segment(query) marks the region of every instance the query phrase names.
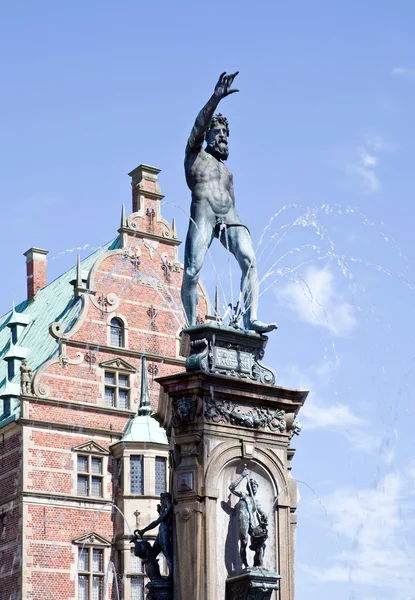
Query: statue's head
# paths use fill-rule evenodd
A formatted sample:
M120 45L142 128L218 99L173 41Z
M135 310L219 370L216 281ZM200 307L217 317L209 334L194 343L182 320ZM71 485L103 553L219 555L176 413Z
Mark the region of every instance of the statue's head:
M252 495L256 495L257 490L259 486L257 481L254 479L250 478L247 483L247 491L251 494L252 492Z
M213 155L213 156L219 160L225 161L228 157L229 153L227 140L229 136L229 127L228 120L221 113L213 116L209 124L206 134L206 151Z
M161 512L167 507L171 504L172 498L171 499L171 494L167 492L164 492L160 494L160 498Z

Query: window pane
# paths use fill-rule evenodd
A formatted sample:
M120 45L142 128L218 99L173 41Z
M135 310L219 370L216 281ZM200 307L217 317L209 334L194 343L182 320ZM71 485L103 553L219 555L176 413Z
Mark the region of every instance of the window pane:
M140 577L131 577L131 600L144 600L144 578Z
M78 456L77 461L77 468L78 472L88 472L87 459L87 457L85 456Z
M102 600L103 598L103 577L99 576L93 576L92 583L92 600Z
M130 456L130 490L132 494L144 494L143 467L143 456L139 455Z
M85 547L84 549L80 548L78 550L78 570L81 571L88 571L88 551Z
M115 385L115 373L111 373L106 371L105 374L105 383Z
M91 480L91 496L98 497L102 497L102 479L99 477L92 477Z
M122 375L120 374L118 378L118 382L120 387L129 387L129 376L127 375Z
M97 572L101 573L102 571L103 573L103 550L99 549L93 549L92 552L92 571L96 573Z
M77 595L78 600L88 600L88 577L85 575L79 575L78 578L78 597Z
M88 493L88 480L87 476L79 475L78 474L77 485L77 491L78 495L87 495Z
M130 569L131 573L144 573L142 562L142 560L137 556L135 556L134 549L135 548L131 548L131 554Z
M91 472L95 474L101 474L102 472L102 459L97 457L92 457L91 462Z
M162 457L156 457L155 464L155 493L160 494L166 491L166 459Z
M114 406L115 404L115 389L106 387L105 390L105 405L108 406Z
M115 318L111 320L111 331L110 338L112 346L123 347L124 345L124 339L122 322Z
M119 390L118 397L118 407L121 408L128 408L129 406L128 391L126 390Z

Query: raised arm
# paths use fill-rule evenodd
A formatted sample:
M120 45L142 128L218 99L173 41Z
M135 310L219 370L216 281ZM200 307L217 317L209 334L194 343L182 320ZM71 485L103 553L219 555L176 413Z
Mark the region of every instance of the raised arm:
M156 527L169 516L172 511L173 507L172 504L169 504L160 515L159 517L144 528L140 530L135 530L140 534L138 535L142 536L148 531L155 528Z
M230 484L229 489L231 493L238 497L242 497L243 493L240 492L236 490L236 489L243 479L248 476L248 471L245 464L245 466L242 473L235 482Z
M238 72L227 76L225 71L219 78L212 96L201 110L198 115L189 137L186 148L186 155L190 153L198 152L202 146L205 136L207 128L220 101L225 97L240 90L235 89L231 89L232 84Z

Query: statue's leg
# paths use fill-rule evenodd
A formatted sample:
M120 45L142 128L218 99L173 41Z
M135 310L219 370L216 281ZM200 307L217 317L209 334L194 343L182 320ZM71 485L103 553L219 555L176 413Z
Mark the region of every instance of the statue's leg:
M241 535L240 540L240 555L241 561L245 568L248 568L247 555L246 549L247 549L248 540L248 536L242 537Z
M181 291L182 302L188 322L189 327L196 324L198 295L197 288L200 274L206 254L213 239L215 223L215 218L209 206L203 210L199 209L191 211L195 213L189 224L185 248L184 271L182 286Z
M222 244L228 247L229 251L234 255L242 271L241 284L240 288L244 303L245 310L244 315L244 327L261 333L267 332L277 328L276 324L268 324L260 322L257 317L258 311L258 305L259 287L257 267L255 254L250 234L246 227L238 225L233 225L227 227L227 235L222 234L221 239Z

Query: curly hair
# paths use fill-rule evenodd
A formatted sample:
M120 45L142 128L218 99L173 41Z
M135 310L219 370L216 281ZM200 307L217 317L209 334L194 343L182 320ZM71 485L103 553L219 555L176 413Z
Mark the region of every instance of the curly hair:
M212 129L218 124L222 125L226 127L226 133L229 138L230 131L229 128L229 124L227 118L220 113L218 113L213 116L208 126L206 131L206 135L208 134L211 129Z

